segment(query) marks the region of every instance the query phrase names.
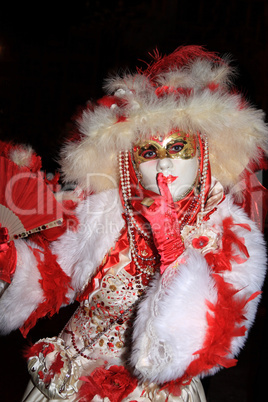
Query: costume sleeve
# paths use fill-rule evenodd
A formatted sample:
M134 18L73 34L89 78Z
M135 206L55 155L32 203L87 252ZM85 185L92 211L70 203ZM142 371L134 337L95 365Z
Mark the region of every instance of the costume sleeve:
M36 323L38 319L47 315L51 316L59 311L60 307L67 304L72 301L74 297L74 293L70 285L71 279L69 275L63 271L57 261L57 256L52 253L48 243L43 241L41 246L31 241L16 240L15 244L17 255L17 262L15 272L10 284L6 288L2 294L0 301L0 329L2 334L6 334L19 328L25 338L29 331Z
M16 258L10 275L2 275L0 305L0 333L7 334L13 330L20 328L23 335L26 336L28 332L36 323L38 319L47 315L51 316L59 311L60 307L69 303L74 299L74 292L71 286L71 267L66 267L64 271L57 260L57 256L53 251L52 244L53 246L52 238L60 238L66 235L66 226L61 228L53 228L41 233L35 234L26 240L21 239L12 241L12 251L15 251ZM8 255L2 261L2 272L11 272L8 268Z
M32 241L16 240L17 264L15 272L10 285L3 291L0 301L0 330L2 334L7 334L13 330L20 328L23 335L26 336L28 332L35 324L38 319L47 315L52 316L63 306L73 302L78 294L88 282L106 254L115 243L124 224L121 208L118 201L119 196L117 190L110 190L100 194L91 196L79 204L76 211L79 224L76 230L67 230L56 240L52 242L43 241L39 239L37 243Z
M213 374L221 368L236 365L235 358L244 344L250 327L253 323L260 297L260 290L263 284L266 267L266 254L263 236L256 226L241 209L233 205L232 201L228 196L204 225L201 236L192 236L184 253L160 276L154 282L139 307L133 333L133 344L131 361L136 373L140 378L172 387L190 381L192 377ZM211 238L214 243L214 248L210 246ZM212 239L211 232L216 236ZM215 239L218 244L215 248Z

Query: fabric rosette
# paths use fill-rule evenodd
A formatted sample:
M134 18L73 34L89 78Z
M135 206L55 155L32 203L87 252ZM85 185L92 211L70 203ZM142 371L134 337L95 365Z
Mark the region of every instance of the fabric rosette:
M79 378L85 382L80 389L78 398L79 402L90 402L97 395L103 398L109 398L109 402L120 402L126 397L134 391L138 384L138 380L134 377L132 377L128 370L122 366L114 365L107 369L103 367L99 367L94 370L90 376L86 377Z
M185 226L183 231L182 236L184 240L186 248L189 247L198 250L201 254L205 254L212 251L217 250L220 246L220 232L215 228L206 228L205 225L196 230L193 226Z

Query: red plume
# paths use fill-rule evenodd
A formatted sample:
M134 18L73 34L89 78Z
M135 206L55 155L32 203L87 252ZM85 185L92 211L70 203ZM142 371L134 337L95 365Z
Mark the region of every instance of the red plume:
M204 47L195 45L190 45L188 46L183 46L179 47L172 53L168 55L161 56L157 49L150 55L153 60L151 63L146 63L148 67L144 70L138 68L138 72L148 77L153 81L157 75L166 71L182 67L186 64L198 58L214 61L216 63L223 63L223 60L214 52L210 52L204 49Z

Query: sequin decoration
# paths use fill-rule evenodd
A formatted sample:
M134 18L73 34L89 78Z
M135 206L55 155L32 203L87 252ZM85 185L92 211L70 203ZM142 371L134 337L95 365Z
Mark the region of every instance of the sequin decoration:
M66 341L68 349L73 349L73 359L82 358L89 361L94 360L95 356L112 357L120 357L125 343L125 332L129 326L130 317L132 315L135 303L142 294L145 286L142 272L134 277L123 269L116 273L116 276L114 272L108 273L103 277L100 289L88 300L82 303L60 336Z

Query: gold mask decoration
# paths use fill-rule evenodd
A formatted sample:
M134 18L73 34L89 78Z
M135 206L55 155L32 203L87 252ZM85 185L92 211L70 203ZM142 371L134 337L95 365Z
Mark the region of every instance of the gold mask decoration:
M134 146L133 151L133 156L136 166L138 166L142 163L147 162L151 160L158 159L170 158L175 159L192 159L196 154L196 136L191 133L186 133L182 131L176 130L169 135L165 137L163 136L153 137Z

